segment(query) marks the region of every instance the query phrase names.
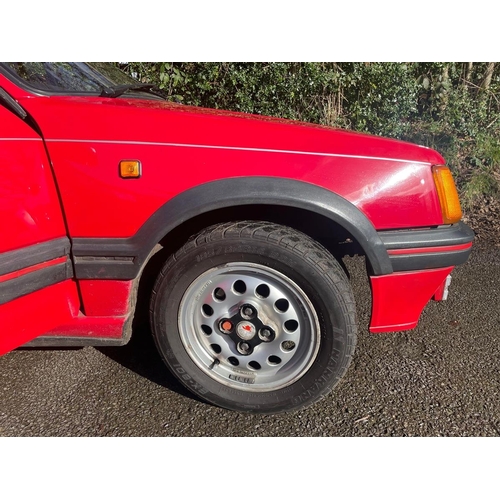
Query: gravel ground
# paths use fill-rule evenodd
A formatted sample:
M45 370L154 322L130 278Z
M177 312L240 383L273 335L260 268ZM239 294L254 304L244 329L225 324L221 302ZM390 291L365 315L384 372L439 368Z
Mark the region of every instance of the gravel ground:
M423 314L419 325L414 331L373 335L368 332L370 301L368 285L360 259L348 259L358 307L360 330L355 358L346 376L330 395L310 408L296 413L268 416L239 414L208 405L191 396L165 370L148 336L136 334L129 346L118 348L87 348L68 350L19 350L0 357L0 436L500 436L500 349L498 339L500 328L500 248L493 243L480 241L475 246L469 262L454 271L449 300L442 303L430 302Z

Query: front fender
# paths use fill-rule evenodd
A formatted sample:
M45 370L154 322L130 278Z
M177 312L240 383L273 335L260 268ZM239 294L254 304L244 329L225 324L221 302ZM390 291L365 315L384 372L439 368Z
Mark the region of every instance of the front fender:
M73 251L77 279L135 279L156 244L177 227L192 218L218 209L250 205L269 205L293 207L319 214L337 223L349 232L356 240L364 251L373 271L374 275L392 274L392 266L386 248L370 220L354 205L344 198L324 188L306 182L274 177L237 177L205 183L187 190L169 200L154 213L131 238L73 238Z

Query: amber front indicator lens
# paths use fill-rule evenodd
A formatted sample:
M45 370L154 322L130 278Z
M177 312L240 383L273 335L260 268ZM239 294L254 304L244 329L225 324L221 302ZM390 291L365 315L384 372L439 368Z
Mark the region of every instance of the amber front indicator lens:
M451 172L447 166L433 166L432 171L434 180L437 190L442 212L444 224L452 224L460 221L462 214L460 203L457 191Z

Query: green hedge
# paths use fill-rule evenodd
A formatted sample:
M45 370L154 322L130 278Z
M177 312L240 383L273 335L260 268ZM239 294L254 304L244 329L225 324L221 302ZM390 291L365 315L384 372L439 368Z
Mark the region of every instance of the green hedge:
M463 193L465 203L474 203L478 196L497 193L500 168L500 71L497 64L492 70L492 63L211 63L120 63L121 68L142 81L157 84L170 99L187 104L283 117L334 126L407 140L438 149L453 169Z

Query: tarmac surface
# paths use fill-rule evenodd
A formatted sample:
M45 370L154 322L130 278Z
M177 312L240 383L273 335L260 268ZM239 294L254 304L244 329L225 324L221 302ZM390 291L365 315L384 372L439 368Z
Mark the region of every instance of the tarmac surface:
M240 414L212 406L198 400L180 386L164 367L146 330L136 333L128 346L112 348L47 349L43 350L27 349L14 351L0 358L0 436L500 436L500 246L490 243L475 244L470 260L454 270L448 301L438 303L432 302L427 306L416 329L401 333L369 334L368 327L371 299L362 261L358 257L345 261L351 273L359 317L358 343L354 359L346 375L332 393L315 405L299 412L270 416Z

